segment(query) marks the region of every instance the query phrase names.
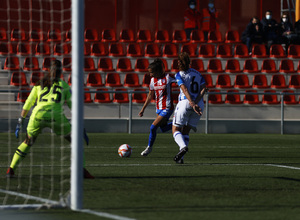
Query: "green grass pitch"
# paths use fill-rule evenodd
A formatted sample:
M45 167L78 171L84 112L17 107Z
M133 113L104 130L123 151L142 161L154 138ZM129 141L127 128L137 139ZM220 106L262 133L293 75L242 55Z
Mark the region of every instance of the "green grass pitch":
M300 135L241 134L199 134L191 133L190 138L189 151L185 157L185 165L174 164L173 158L178 151L178 147L174 141L171 134L158 134L152 153L146 157L139 156L148 143L148 134L90 134L90 145L85 149L86 167L96 178L92 180L84 180L84 208L98 212L111 214L134 219L221 219L225 220L240 219L297 219L300 215ZM4 176L9 162L7 142L11 142L11 155L19 144L12 135L1 134L0 162L2 173L0 180L0 189L8 189L49 198L51 192L51 199L58 199L58 194L66 194L69 189L69 144L54 136L55 143L50 145L52 137L48 134L43 134L39 137L28 156L17 171L19 177L8 181ZM51 209L34 211L1 211L6 216L16 216L26 214L38 219L102 219L107 219L89 214L73 212L67 209ZM128 158L120 158L117 152L119 145L128 143L133 149L132 156ZM21 204L25 201L14 196L6 196L0 193L0 203ZM58 148L61 144L65 147L62 153ZM62 163L60 157L65 158Z

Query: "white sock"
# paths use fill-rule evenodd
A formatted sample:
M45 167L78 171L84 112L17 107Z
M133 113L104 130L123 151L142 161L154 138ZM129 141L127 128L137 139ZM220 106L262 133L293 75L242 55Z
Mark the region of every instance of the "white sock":
M180 149L180 150L185 147L186 147L186 146L182 133L180 131L176 131L173 135L175 141L178 145Z

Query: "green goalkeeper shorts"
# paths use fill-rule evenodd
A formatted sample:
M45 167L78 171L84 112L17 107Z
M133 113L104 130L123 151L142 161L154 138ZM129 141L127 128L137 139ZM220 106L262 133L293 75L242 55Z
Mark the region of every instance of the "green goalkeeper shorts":
M57 135L65 135L63 136L70 134L71 130L71 125L69 121L65 116L63 113L55 113L51 111L49 111L39 110L39 111L31 115L27 128L27 134L31 137L37 137L44 127L45 128L50 128Z

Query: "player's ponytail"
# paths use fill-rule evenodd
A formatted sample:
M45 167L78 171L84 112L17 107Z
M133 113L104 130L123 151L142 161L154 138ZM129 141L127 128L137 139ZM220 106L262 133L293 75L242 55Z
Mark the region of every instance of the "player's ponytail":
M62 65L60 61L58 60L53 60L51 63L50 70L42 79L35 84L36 86L40 85L42 88L43 90L46 87L50 88L53 84L54 82L58 82L60 79L62 71Z
M178 57L178 62L179 60L178 64L179 70L183 71L187 71L190 67L190 58L188 54L189 53L184 52L182 53L180 53Z

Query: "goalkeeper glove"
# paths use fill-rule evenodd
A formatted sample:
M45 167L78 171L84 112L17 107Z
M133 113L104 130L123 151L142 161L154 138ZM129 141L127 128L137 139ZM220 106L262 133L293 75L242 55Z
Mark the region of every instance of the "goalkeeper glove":
M87 145L89 145L89 138L86 132L86 130L84 127L84 139Z
M16 138L19 138L19 133L23 125L24 121L25 118L21 117L19 119L18 117L18 122L16 128L15 134Z

